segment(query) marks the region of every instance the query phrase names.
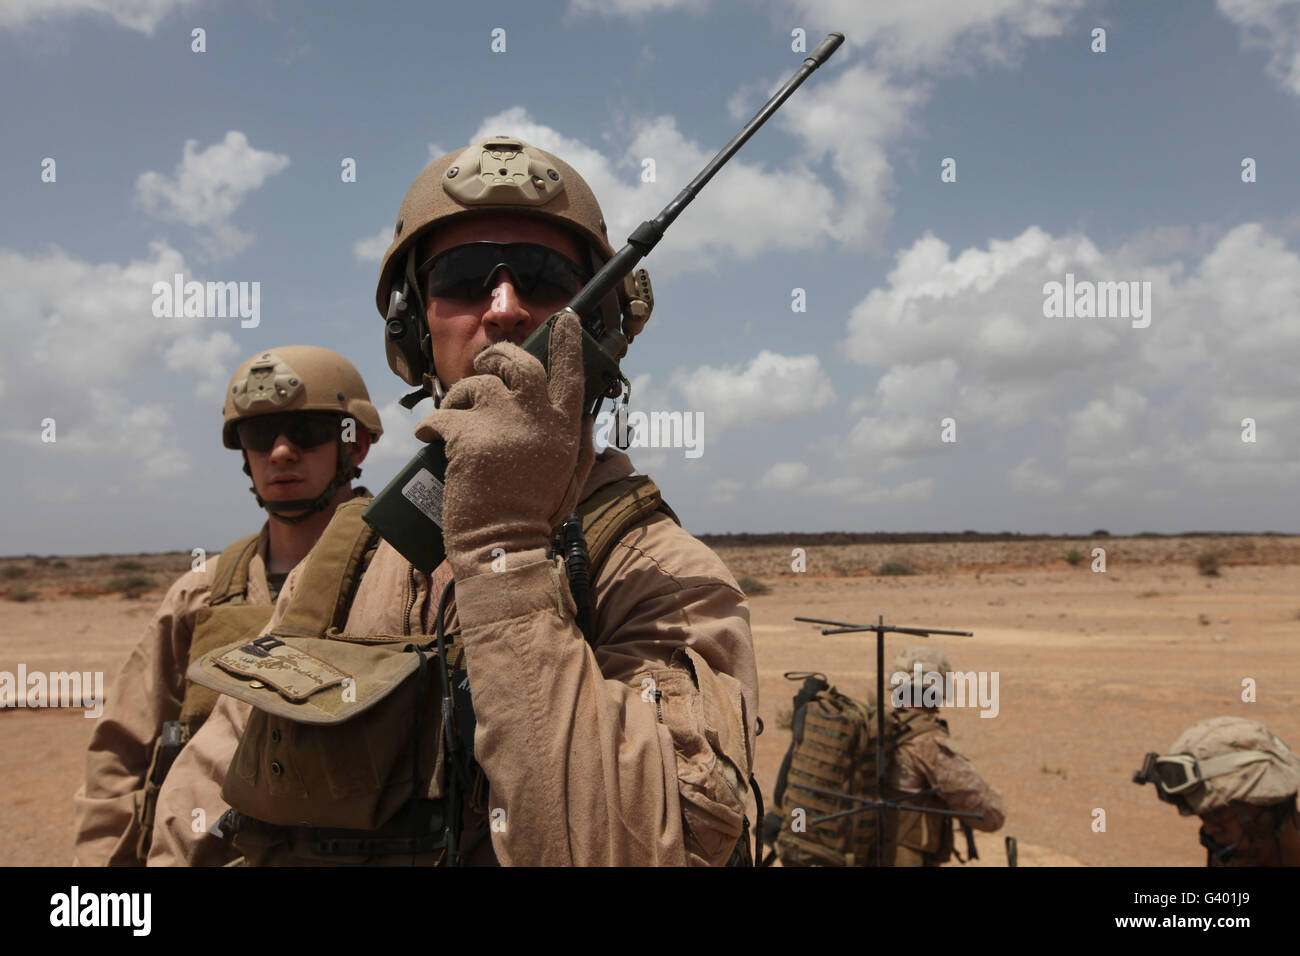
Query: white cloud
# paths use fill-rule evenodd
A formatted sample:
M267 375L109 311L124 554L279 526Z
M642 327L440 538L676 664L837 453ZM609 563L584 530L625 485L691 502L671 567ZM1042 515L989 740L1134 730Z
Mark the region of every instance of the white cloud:
M1300 96L1300 0L1217 0L1218 10L1241 29L1245 46L1265 49L1269 53L1268 71L1283 87L1293 94Z
M378 408L384 431L380 441L372 447L367 459L370 464L404 464L424 447L425 443L416 438L413 433L416 426L433 408L431 400L426 399L411 410L403 408L396 399ZM378 487L371 490L378 491Z
M393 238L393 227L385 226L380 229L377 234L357 240L353 246L353 252L356 258L362 261L376 263L380 262L391 243Z
M809 468L807 464L800 462L783 462L771 466L758 482L758 487L765 490L788 491L796 489L804 484L809 474Z
M101 468L120 467L121 462L150 480L174 478L186 473L190 464L178 444L170 408L138 397L150 393L138 381L160 367L194 378L196 394L210 411L239 351L234 336L239 320L161 319L152 315L152 284L187 270L182 256L164 243L152 243L147 256L123 264L80 261L57 247L33 256L0 248L0 287L5 288L6 308L0 316L0 398L0 424L7 439L40 449L15 454L20 463L25 455L96 453ZM38 423L47 416L56 420L57 442L40 443Z
M872 48L872 61L897 71L930 70L955 71L973 60L1004 64L1012 63L1027 40L1058 36L1064 31L1073 13L1084 6L1084 0L910 0L898 3L871 3L860 0L790 0L785 5L807 30L809 47L820 41L825 31L834 30L845 33L847 42Z
M722 430L735 425L762 425L794 420L825 409L833 402L835 396L830 380L816 355L786 356L763 350L742 370L735 366L716 368L705 365L692 370L677 370L671 380L682 394L691 410L704 411L706 424L715 438Z
M195 381L195 398L223 400L225 387L228 381L228 372L232 372L242 358L233 338L227 332L218 331L205 338L197 334L188 334L174 341L166 352L164 358L167 368L173 371L190 373Z
M1075 478L1088 496L1128 494L1134 500L1159 488L1266 491L1300 475L1300 434L1288 424L1300 419L1294 360L1300 349L1300 256L1259 223L1246 223L1222 233L1198 256L1201 241L1175 237L1173 242L1128 242L1107 253L1081 234L1054 237L1033 226L1012 239L956 252L929 234L901 252L884 285L869 292L851 312L842 351L851 360L883 369L873 394L857 396L847 407L856 420L847 435L826 435L813 445L825 453L884 472L941 452L939 418L956 418L959 446L974 432L1018 447L1010 479L1016 490L1058 495ZM1044 318L1044 282L1062 280L1068 271L1079 281L1151 281L1151 326L1136 330L1126 318ZM1256 444L1241 442L1241 419L1253 416L1262 431ZM1062 461L1060 474L1039 463Z
M151 36L158 24L173 11L187 8L193 5L193 0L5 0L0 5L0 28L13 28L40 21L52 21L87 14L109 17L120 26Z
M766 252L809 248L836 235L830 224L837 206L833 190L800 160L776 171L746 159L743 153L732 159L671 228L671 242L665 242L646 260L657 276L716 267L725 262L751 258ZM688 139L677 129L675 118L664 116L631 121L618 138L626 144L620 154L610 156L531 118L523 107L513 107L486 119L471 139L497 134L514 135L565 160L581 174L601 202L612 246L619 249L633 229L642 221L658 213L712 157L716 149ZM641 182L644 159L655 160L655 182Z
M136 181L136 198L146 212L160 219L206 229L206 248L213 259L235 255L251 243L252 234L242 232L230 223L229 219L251 191L260 187L266 179L288 167L288 156L252 148L243 132L229 131L224 140L199 151L197 140L186 140L183 149L183 157L171 177L155 171L143 172Z
M829 229L833 240L858 244L871 243L891 224L892 208L887 197L893 186L893 177L885 146L912 128L910 119L928 99L928 91L922 86L905 87L894 82L882 72L860 63L821 78L815 90L804 95L797 108L777 113L779 125L803 140L804 174L824 178L810 171L828 157L839 182ZM756 97L752 107L756 109L763 98Z

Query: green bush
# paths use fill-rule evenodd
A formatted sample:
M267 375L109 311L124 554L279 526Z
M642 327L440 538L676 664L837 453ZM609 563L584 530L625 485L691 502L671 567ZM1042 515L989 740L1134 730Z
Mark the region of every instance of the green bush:
M1197 569L1200 574L1208 576L1218 576L1219 572L1219 553L1211 551L1206 551L1198 555L1196 559Z
M904 562L896 560L890 560L881 564L875 574L886 576L911 575L918 573Z
M53 562L51 567L55 569L66 569L70 566L67 561L61 559Z
M740 589L748 596L756 596L768 593L772 590L770 587L762 581L751 576L743 576L737 583Z
M19 590L10 592L5 597L11 601L23 603L38 600L38 593L30 590Z
M28 573L28 568L15 565L5 566L0 573L6 579L14 579L22 577Z
M133 574L124 576L118 576L110 579L106 584L108 590L121 592L125 598L138 598L152 587L152 580L149 576L140 574Z
M778 728L787 730L792 728L793 714L792 708L785 708L778 711L776 721Z
M111 568L116 571L140 571L144 570L144 566L140 561L132 559L128 559L115 562Z
M1076 548L1069 551L1066 556L1067 562L1072 566L1076 566L1083 562L1084 556L1082 552Z

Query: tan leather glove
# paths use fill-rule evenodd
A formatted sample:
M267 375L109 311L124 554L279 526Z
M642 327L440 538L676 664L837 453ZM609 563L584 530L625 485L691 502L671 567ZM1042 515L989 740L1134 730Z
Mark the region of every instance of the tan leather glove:
M577 317L568 314L556 322L550 338L549 379L540 362L515 344L499 343L480 353L474 361L475 375L460 380L448 392L439 408L424 418L414 432L422 441L446 440L448 460L443 506L443 530L448 559L457 579L490 571L496 547L505 550L507 570L544 556L537 553L521 560L521 552L545 551L554 528L572 511L593 463L592 419L583 417L584 380L581 331Z

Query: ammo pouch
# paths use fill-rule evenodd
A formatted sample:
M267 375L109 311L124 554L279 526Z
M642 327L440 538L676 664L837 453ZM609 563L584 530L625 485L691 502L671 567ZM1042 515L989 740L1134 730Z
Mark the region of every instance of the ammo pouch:
M904 811L898 811L897 845L913 850L925 856L927 864L947 862L951 857L954 847L953 829L954 818L941 815ZM946 809L946 805L932 795L924 798L905 800L910 805Z
M221 796L244 817L275 826L374 831L390 820L410 800L441 798L440 700L430 681L436 672L410 637L279 637L270 634L249 644L213 651L196 663L189 674L197 682L255 707L227 774Z

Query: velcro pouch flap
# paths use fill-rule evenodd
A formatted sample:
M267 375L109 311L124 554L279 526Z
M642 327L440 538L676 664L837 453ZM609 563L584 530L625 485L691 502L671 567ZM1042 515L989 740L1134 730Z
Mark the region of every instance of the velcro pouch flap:
M251 642L214 649L192 664L187 674L192 681L245 702L258 709L295 722L324 725L343 723L363 713L393 692L419 667L419 659L409 638L393 638L377 642L372 636L363 643L346 639L265 636Z

